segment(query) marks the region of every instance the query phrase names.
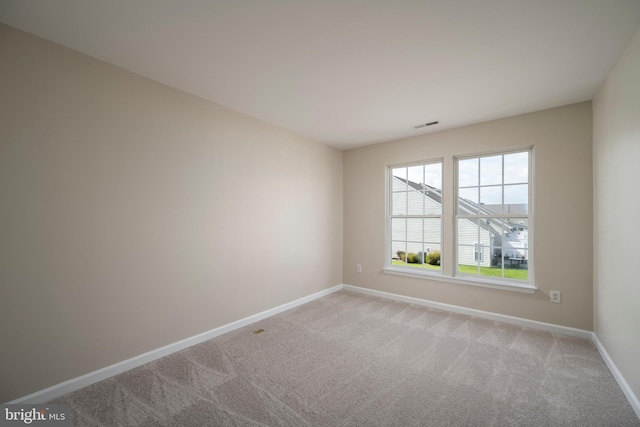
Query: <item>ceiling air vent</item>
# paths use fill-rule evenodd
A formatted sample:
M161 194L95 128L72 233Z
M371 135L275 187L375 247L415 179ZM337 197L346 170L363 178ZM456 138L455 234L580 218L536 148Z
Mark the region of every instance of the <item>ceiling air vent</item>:
M417 129L430 126L435 125L439 123L438 121L434 121L432 122L431 122L414 126L415 129Z

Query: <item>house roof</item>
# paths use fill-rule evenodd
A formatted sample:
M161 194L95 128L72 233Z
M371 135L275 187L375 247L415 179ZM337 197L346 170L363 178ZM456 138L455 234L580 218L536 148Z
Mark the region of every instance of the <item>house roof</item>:
M393 178L402 183L406 184L412 189L427 197L441 205L442 203L442 190L425 184L418 183L395 176ZM458 198L458 206L461 211L460 213L470 215L477 213L484 215L496 215L496 213L485 206L464 198ZM500 227L490 221L479 220L478 223L481 228L488 231L492 234L502 234ZM509 228L520 227L523 225L511 219L509 223Z

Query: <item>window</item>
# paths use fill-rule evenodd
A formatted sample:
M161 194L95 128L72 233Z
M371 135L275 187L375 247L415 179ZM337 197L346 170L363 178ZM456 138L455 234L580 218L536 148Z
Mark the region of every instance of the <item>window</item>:
M534 292L531 231L533 227L533 217L531 209L533 149L520 149L489 154L452 157L409 164L389 166L388 171L386 242L384 271L388 273L421 277L428 276L435 280L530 293ZM442 188L453 188L450 193Z
M475 242L474 245L474 261L478 261L482 262L484 260L483 257L483 253L481 248L481 244L477 242Z
M440 265L442 233L442 161L431 162L391 168L390 179L390 192L388 226L390 233L390 252L388 256L388 264L395 267L404 267L425 273L438 273L442 270Z
M531 226L530 201L530 150L502 154L456 159L456 180L457 196L456 219L456 272L463 276L489 277L494 279L530 282L530 261L529 230Z

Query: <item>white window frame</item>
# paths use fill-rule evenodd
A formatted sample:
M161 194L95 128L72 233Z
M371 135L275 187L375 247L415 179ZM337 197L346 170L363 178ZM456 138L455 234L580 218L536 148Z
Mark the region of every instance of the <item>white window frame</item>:
M388 272L405 273L410 275L442 277L443 265L443 224L444 206L441 206L441 211L439 215L432 214L412 215L408 214L400 215L392 215L393 191L393 169L402 168L408 168L414 166L423 166L427 165L440 164L441 170L441 187L444 187L444 162L442 158L433 159L392 165L387 167L387 182L386 201L385 254L385 265L384 270ZM441 255L440 269L418 269L417 267L401 266L392 264L392 228L391 223L394 218L421 218L440 219L440 230L439 243ZM440 187L442 204L444 204L444 190ZM407 249L406 256L409 253Z
M534 226L533 209L533 188L534 184L533 173L533 164L534 152L533 147L523 148L490 152L454 157L454 196L453 200L454 218L453 248L454 264L454 276L470 280L480 280L503 284L509 286L523 286L535 288L534 271L533 230ZM496 278L489 276L483 276L479 274L471 274L459 272L458 259L459 244L458 239L458 226L460 218L495 219L525 218L528 222L527 255L528 280L521 280L502 277ZM528 152L528 208L526 214L519 213L517 214L505 213L493 215L467 215L458 213L459 173L459 161L473 159L481 159L487 157L500 156ZM504 190L504 176L505 170L503 156L502 175L502 182L501 186ZM503 245L501 251L503 259L503 269L505 256ZM480 188L480 167L478 173L478 185ZM474 245L474 251L477 255L477 241ZM502 198L504 204L504 191L503 190ZM481 256L483 255L481 248Z
M532 294L537 290L534 278L534 253L533 249L534 225L534 188L535 180L534 173L535 155L533 146L462 155L456 155L426 160L395 164L386 166L385 211L385 232L384 263L383 272L388 274L425 279L431 281L457 284ZM458 172L457 167L459 159L485 157L515 153L529 150L529 173L528 204L529 211L528 250L529 276L527 281L499 278L477 275L466 275L457 273L457 250L458 246L457 233ZM393 177L392 168L441 163L442 167L442 208L441 217L441 266L440 270L432 270L392 265L391 212L391 203L393 195Z

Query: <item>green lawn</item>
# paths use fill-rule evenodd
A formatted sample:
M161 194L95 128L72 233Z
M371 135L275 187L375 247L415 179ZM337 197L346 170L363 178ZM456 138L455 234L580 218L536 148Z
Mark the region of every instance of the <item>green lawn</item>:
M505 266L504 273L504 277L512 279L527 280L528 278L528 270L523 268L514 268ZM480 275L485 276L500 277L502 276L501 267L480 267ZM478 273L478 268L474 265L459 265L458 268L461 273L476 274Z
M504 278L523 280L528 280L528 270L523 268L515 268L506 266L504 272ZM395 265L416 268L434 269L439 270L441 266L435 266L427 264L407 263L397 260L393 260L391 264ZM500 267L480 267L480 276L502 277L502 271ZM478 274L477 266L471 265L459 265L459 270L461 273L472 274Z

